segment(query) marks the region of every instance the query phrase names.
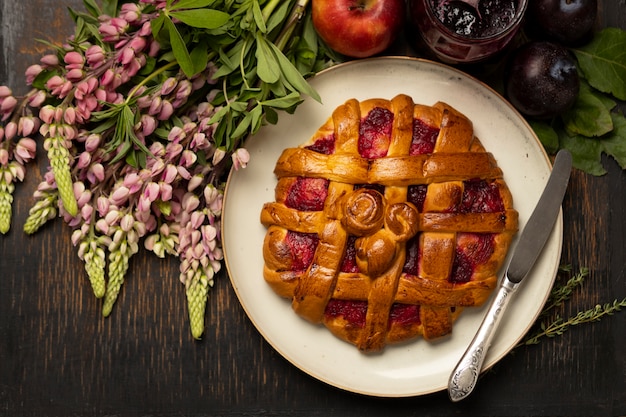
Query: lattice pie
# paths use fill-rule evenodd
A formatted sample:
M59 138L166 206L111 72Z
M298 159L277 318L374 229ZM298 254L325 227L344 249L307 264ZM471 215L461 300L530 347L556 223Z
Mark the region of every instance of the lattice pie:
M399 95L391 100L371 99L360 102L352 98L338 107L306 144L283 151L274 169L278 179L274 201L263 206L260 220L267 228L263 249L265 280L278 295L291 299L293 308L298 315L314 323L323 323L333 334L366 352L379 351L387 344L405 341L418 336L433 339L450 333L455 319L464 307L482 305L496 285L497 275L518 226L518 216L512 205L512 198L494 158L474 135L472 121L449 105L439 102L432 106L416 104L407 95Z

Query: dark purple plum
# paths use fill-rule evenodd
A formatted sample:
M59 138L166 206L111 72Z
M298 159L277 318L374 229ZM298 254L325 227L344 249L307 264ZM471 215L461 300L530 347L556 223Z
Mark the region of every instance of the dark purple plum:
M548 38L566 45L574 45L580 43L588 37L592 30L596 20L597 12L597 0L533 0L529 2L528 8L529 22L537 27L533 28L538 30Z
M539 119L547 119L562 113L573 105L578 96L580 85L575 59L567 49L559 44L546 41L533 41L523 45L513 52L507 63L504 76L505 94L514 107L524 115Z

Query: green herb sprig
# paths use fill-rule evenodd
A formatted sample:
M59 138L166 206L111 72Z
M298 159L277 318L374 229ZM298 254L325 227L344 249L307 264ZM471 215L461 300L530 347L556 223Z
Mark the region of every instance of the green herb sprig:
M567 318L563 318L559 312L555 312L556 309L563 306L566 301L570 299L575 290L582 286L589 273L588 268L581 268L577 273L572 276L564 283L553 288L545 305L538 319L534 330L527 334L517 346L538 344L544 338L552 338L563 334L572 327L587 323L596 322L607 316L610 316L626 307L626 298L608 303L598 304L588 309L579 312ZM571 266L564 266L559 269L563 273L571 273Z

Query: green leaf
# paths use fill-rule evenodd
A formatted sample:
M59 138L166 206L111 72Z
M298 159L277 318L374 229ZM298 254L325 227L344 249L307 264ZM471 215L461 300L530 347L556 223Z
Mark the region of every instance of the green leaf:
M302 102L301 96L297 92L293 92L283 97L280 97L268 100L264 100L264 101L260 103L264 106L269 106L280 109L287 109L292 107Z
M621 113L611 113L614 129L606 136L603 142L605 152L616 160L622 169L626 169L626 119Z
M537 136L548 153L556 152L559 148L559 135L551 125L545 122L533 121L528 121Z
M251 125L252 120L252 116L250 113L246 113L244 117L239 123L235 130L229 135L233 139L237 139L246 134L250 125Z
M606 28L597 34L591 42L584 46L573 50L578 60L579 65L585 77L593 87L605 93L610 94L621 100L626 100L626 31L616 28Z
M102 12L100 8L97 3L93 0L83 0L83 4L86 10L93 16L98 16L102 14ZM105 7L109 7L106 4L105 2Z
M195 73L195 68L184 40L176 27L169 17L164 18L164 27L168 30L172 51L180 67L187 76L191 78Z
M208 53L207 46L204 44L198 44L190 53L190 58L194 65L194 73L199 73L203 71L207 68L209 58Z
M281 73L281 69L272 50L269 45L271 45L259 32L256 37L256 44L257 46L255 55L257 59L257 72L260 79L268 84L272 84L278 81Z
M267 33L269 33L279 26L283 24L291 8L291 5L289 1L285 1L275 10L274 10L267 20Z
M151 30L152 34L155 39L159 39L159 35L164 26L165 20L167 17L162 14L159 15L159 16L152 20L150 24L151 26Z
M252 5L252 10L254 19L259 31L263 33L267 33L267 29L263 15L259 4L258 1L254 1Z
M104 14L110 16L115 16L117 15L118 7L118 0L104 0L102 3L102 10L100 14Z
M272 43L269 43L277 59L283 74L287 81L299 92L308 95L317 101L321 103L321 98L317 92L315 91L278 47Z
M169 13L169 15L178 19L189 26L197 28L212 29L218 28L228 22L230 15L221 11L210 9L191 9L189 10L173 11Z
M564 113L562 117L565 129L572 135L579 134L588 137L596 137L601 136L609 132L613 129L613 125L610 112L598 93L594 90L585 82L581 82L581 88L577 99L573 107Z
M579 135L569 136L564 130L560 132L560 142L561 148L569 150L572 154L573 166L592 175L599 176L606 174L606 170L601 163L602 145L599 140L587 138Z
M216 0L180 0L174 5L172 10L192 9L205 8L213 5Z
M561 147L569 150L573 154L573 166L590 174L598 176L606 174L606 169L602 166L601 159L602 153L610 156L616 160L622 169L626 169L626 119L621 113L611 113L614 129L606 135L596 139L592 139L579 135L569 135L563 130L559 132L559 136Z

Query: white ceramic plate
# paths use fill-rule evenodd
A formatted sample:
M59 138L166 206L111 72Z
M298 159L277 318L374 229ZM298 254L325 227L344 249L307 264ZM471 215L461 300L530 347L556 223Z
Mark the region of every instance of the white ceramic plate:
M247 315L266 340L283 356L301 370L335 387L365 395L395 397L421 395L445 389L450 373L474 335L485 312L486 307L466 309L456 323L451 337L432 343L422 339L396 346L387 346L382 354L364 355L353 346L336 338L325 327L310 324L292 312L290 301L278 297L265 282L262 276L263 265L262 246L266 230L259 221L262 204L274 201L275 177L273 173L275 163L284 148L297 146L306 141L325 121L336 107L352 97L360 100L377 97L389 99L400 93L411 95L415 102L430 105L438 101L445 101L464 113L473 121L476 135L496 158L514 198L514 205L519 213L520 231L526 223L542 191L551 170L551 164L539 141L521 116L500 96L482 83L451 67L420 59L387 57L356 61L331 68L311 78L311 83L321 96L323 104L307 98L293 115L281 114L278 125L264 127L245 144L252 158L247 168L232 172L226 188L222 228L225 258L232 285ZM556 276L560 258L562 239L562 217L560 217L539 260L512 300L485 361L485 369L493 365L511 350L529 329L542 309Z

